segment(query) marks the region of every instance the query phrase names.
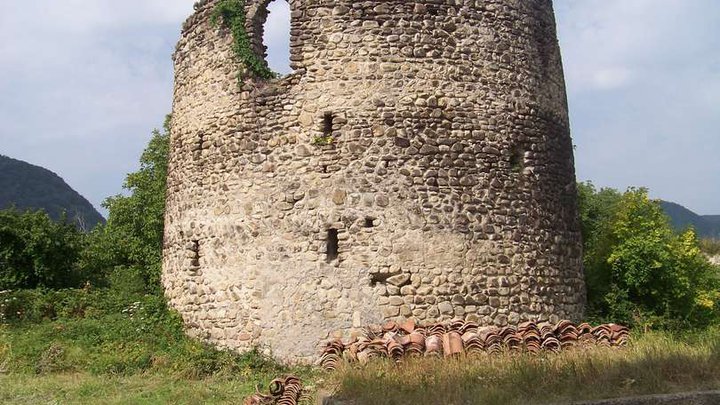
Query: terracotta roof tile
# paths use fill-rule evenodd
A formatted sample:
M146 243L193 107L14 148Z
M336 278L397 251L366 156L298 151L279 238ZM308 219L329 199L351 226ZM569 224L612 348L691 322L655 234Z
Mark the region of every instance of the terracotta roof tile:
M448 323L439 323L420 326L413 321L403 323L389 322L381 326L367 326L364 336L346 344L340 341L331 341L324 348L320 363L323 368L334 370L342 359L352 362L365 363L373 358L390 358L399 363L406 356L428 356L449 357L482 353L497 354L506 351L522 351L533 353L544 351L556 352L581 345L594 345L612 347L619 347L627 344L629 337L629 328L620 325L610 324L593 327L586 323L577 325L565 319L555 324L547 322L525 322L516 327L512 326L501 328L491 326L479 327L476 323L458 320Z

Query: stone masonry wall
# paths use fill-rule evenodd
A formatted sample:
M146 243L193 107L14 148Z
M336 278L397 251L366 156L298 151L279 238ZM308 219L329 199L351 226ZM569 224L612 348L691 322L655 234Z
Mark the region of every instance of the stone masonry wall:
M325 338L347 336L368 323L410 317L423 321L463 318L494 325L516 324L523 321L581 317L585 298L573 159L563 75L551 0L440 0L406 1L292 0L291 46L292 75L268 82L251 77L233 57L230 32L208 22L216 0L197 3L196 12L186 23L174 57L176 71L164 254L164 285L172 306L181 312L191 335L240 351L259 345L288 361L312 361ZM269 1L247 0L247 29L259 54L265 51L261 38ZM237 72L245 76L238 86Z

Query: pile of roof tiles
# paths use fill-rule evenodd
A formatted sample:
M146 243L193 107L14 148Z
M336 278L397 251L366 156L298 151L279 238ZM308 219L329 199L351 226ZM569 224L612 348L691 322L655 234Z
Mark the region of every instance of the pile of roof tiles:
M556 324L528 322L523 323L518 326L496 327L481 327L474 322L454 321L449 323L421 326L410 320L404 323L389 322L382 326L371 326L366 328L364 335L348 343L337 340L329 342L323 351L320 363L323 368L333 371L343 360L353 363L365 363L374 358L389 358L399 362L406 357L432 356L447 357L485 353L496 354L507 351L538 353L542 351L557 352L575 346L596 345L610 347L620 347L627 344L629 336L628 328L619 325L609 324L593 327L586 323L577 325L567 320L560 321Z
M287 376L289 377L275 379L270 383L269 390L269 394L263 394L259 392L245 399L242 405L297 405L301 398L303 389L301 380L297 377L293 376Z

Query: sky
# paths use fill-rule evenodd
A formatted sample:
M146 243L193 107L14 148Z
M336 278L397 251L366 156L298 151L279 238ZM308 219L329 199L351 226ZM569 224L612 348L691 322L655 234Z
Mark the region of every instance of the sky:
M648 187L653 197L677 202L701 214L720 214L720 10L719 0L555 0L560 44L564 60L578 179L592 181L596 186L623 189L632 186ZM100 205L105 198L122 192L124 176L138 168L138 160L154 129L160 127L171 106L173 73L171 57L183 20L192 13L193 0L0 0L0 154L40 165L57 173L105 214ZM265 40L270 49L269 62L276 71L288 72L289 9L285 0L272 2Z

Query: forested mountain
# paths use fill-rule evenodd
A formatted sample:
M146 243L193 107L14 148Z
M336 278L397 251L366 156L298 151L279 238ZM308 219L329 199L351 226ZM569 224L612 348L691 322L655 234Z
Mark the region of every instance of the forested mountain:
M54 219L59 219L65 211L67 218L74 221L82 228L88 230L105 221L93 206L82 196L70 187L61 177L46 169L25 162L0 155L0 209L14 207L21 210L32 209L43 209Z
M718 228L720 228L720 215L707 215L702 217L711 224L717 227Z
M681 205L672 202L662 201L662 207L671 219L672 224L676 229L681 230L685 229L692 225L700 237L705 238L713 238L720 239L720 215L699 215Z

